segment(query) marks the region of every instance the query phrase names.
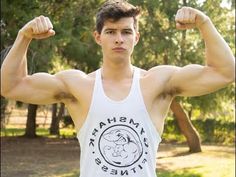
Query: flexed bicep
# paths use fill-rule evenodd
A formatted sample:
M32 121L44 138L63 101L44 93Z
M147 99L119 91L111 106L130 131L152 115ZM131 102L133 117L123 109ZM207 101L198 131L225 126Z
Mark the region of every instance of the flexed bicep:
M198 96L207 94L215 91L226 86L230 82L224 76L219 73L216 69L212 67L199 65L195 64L191 64L183 67L173 67L173 71L172 75L171 75L167 85L167 90L179 90L179 92L176 92L176 95L181 96Z
M62 80L55 75L51 75L47 73L35 73L37 74L30 75L25 77L13 88L6 94L6 97L12 99L17 100L28 103L39 104L49 104L62 101L58 96L59 95L63 93L66 94L68 91L65 85Z

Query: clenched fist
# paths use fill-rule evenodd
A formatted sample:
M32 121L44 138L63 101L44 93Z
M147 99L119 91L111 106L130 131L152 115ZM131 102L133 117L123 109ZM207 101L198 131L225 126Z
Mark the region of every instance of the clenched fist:
M48 17L40 16L39 16L28 22L19 32L25 36L26 37L32 39L42 39L47 38L51 36L55 35L55 31L53 30L53 26L49 18Z
M176 24L176 28L179 29L183 30L187 29L191 29L196 27L199 28L209 19L204 13L196 9L189 7L182 7L182 8L178 10L175 18Z

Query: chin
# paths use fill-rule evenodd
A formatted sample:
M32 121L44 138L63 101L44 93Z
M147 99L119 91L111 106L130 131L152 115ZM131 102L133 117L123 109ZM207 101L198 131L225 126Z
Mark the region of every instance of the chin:
M123 62L128 60L130 59L126 56L120 56L118 57L112 57L111 60L116 63L123 63Z

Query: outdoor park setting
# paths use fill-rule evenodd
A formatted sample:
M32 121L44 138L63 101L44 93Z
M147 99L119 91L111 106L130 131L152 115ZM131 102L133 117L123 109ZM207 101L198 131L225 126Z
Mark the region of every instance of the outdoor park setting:
M235 177L235 82L224 88L205 96L189 97L176 97L172 102L166 119L161 141L157 154L156 173L158 177ZM75 126L64 103L57 103L44 105L28 104L1 96L1 177L80 177L80 145L78 141ZM26 0L1 0L1 65L12 46L19 30L29 21L35 17L41 15L48 16L52 22L57 35L45 40L33 40L28 51L28 74L43 72L54 74L66 69L78 69L87 73L94 71L101 66L102 53L100 47L94 41L93 32L95 24L94 14L105 0L52 0L48 1L34 0L30 1ZM235 55L235 1L229 0L179 0L175 1L157 0L129 0L129 2L140 7L142 15L139 22L139 29L141 36L132 56L132 63L136 66L147 70L158 65L169 65L184 66L190 64L204 64L204 43L197 29L186 30L180 31L176 29L175 16L179 8L183 6L189 6L200 10L209 16Z

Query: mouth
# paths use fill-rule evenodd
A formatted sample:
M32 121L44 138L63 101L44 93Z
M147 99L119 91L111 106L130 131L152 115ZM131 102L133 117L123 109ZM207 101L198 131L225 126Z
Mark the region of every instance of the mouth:
M112 49L113 51L118 52L122 52L126 50L125 48L120 47L116 47Z

